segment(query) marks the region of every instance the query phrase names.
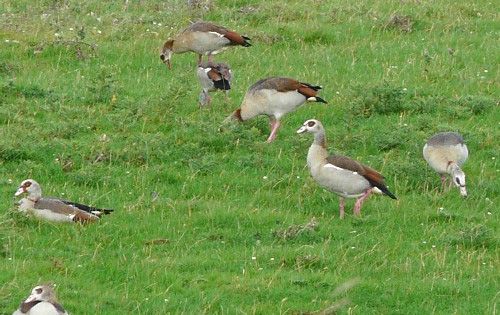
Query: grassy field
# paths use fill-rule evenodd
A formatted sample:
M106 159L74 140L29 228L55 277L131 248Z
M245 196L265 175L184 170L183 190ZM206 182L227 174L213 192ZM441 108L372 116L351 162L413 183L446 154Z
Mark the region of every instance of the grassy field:
M385 1L309 0L301 1L225 0L209 2L209 10L188 8L185 1L146 1L2 0L0 12L0 314L11 314L37 283L54 282L61 302L71 314L312 314L327 314L335 308L346 314L497 314L499 298L499 144L500 132L499 89L499 3L495 1ZM364 205L360 219L352 215L353 201L348 201L346 219L338 220L338 198L316 186L306 167L306 155L312 137L296 135L295 130L309 117L323 121L331 150L352 156L382 172L398 200L373 195ZM231 49L215 58L231 64L235 78L229 101L214 93L212 107L200 109L197 103L200 88L195 77L195 55L174 55L172 72L159 61L159 50L165 39L200 17L231 28L252 38L253 47ZM240 125L219 128L223 119L238 107L247 88L259 79L274 75L288 76L325 87L320 94L329 104L307 104L285 118L275 143L265 144L269 129L265 116ZM16 212L13 195L20 182L29 177L41 183L44 194L116 209L114 213L95 225L57 225L26 218ZM425 140L436 131L461 131L471 154L464 167L470 197L462 200L457 189L441 193L439 177L426 166L421 153Z

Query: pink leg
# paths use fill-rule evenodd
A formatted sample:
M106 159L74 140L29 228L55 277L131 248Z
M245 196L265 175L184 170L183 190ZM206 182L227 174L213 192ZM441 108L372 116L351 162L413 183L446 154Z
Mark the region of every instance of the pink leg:
M362 196L356 200L353 213L358 216L361 214L361 207L365 199L371 194L372 190L372 188L366 190Z
M267 140L268 143L271 143L276 137L277 131L280 125L280 124L279 120L273 119L275 118L270 118L271 133L268 139Z
M343 219L345 214L344 208L345 206L345 199L342 197L340 197L339 200L339 207L340 215L340 219Z
M198 56L198 64L199 66L202 62L202 56L200 53Z
M208 56L208 60L209 62L213 62L213 55L209 54Z

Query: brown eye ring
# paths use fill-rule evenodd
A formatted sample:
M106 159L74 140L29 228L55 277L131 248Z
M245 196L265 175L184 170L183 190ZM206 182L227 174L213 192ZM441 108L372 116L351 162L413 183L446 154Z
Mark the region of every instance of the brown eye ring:
M313 121L309 121L307 124L308 127L313 127L315 124L315 122Z

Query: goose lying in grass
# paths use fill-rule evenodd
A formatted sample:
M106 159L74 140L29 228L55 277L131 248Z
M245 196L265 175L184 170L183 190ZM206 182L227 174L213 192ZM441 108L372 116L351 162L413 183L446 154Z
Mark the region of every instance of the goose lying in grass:
M219 26L209 22L195 22L184 30L173 39L170 39L164 43L161 53L160 58L171 70L171 62L172 54L177 53L193 52L198 54L198 64L201 64L203 54L207 55L209 63L213 61L213 55L217 54L231 46L239 46L248 47L252 45L249 42L250 38L241 35L224 27Z
M267 140L268 144L276 138L277 131L280 125L280 118L286 114L295 110L307 101L328 103L317 95L321 87L298 81L294 79L282 77L270 77L259 81L252 85L247 92L244 98L240 108L235 111L226 120L234 119L242 122L260 115L267 115L270 120L271 132Z
M423 149L423 155L430 167L440 174L443 188L445 187L446 175L450 175L453 183L460 189L460 193L463 197L467 196L465 177L464 173L461 169L462 164L468 159L468 149L464 142L463 138L460 134L453 132L442 132L434 135L428 140Z
M340 197L339 207L340 213L340 218L344 218L344 208L345 202L344 198L357 198L354 208L354 215L360 215L362 205L365 200L373 191L382 193L396 200L396 196L390 192L384 182L384 177L379 173L373 169L358 162L348 157L339 155L329 155L327 148L325 131L320 121L313 119L309 119L297 131L299 134L307 132L314 134L314 140L308 151L307 161L312 177L319 185L336 194Z
M101 209L69 201L53 198L46 198L42 197L42 191L40 185L35 181L31 179L27 179L21 183L15 195L27 194L28 195L19 201L19 209L20 211L34 216L40 219L57 222L90 222L97 221L102 215L111 213L114 210L108 209Z
M64 309L61 304L58 303L53 288L47 285L41 285L34 287L29 297L21 303L19 309L14 312L13 315L66 315L68 314Z
M209 95L209 91L222 90L227 94L231 88L230 84L232 77L232 72L230 68L227 64L221 63L216 63L208 62L200 64L197 68L197 76L202 87L202 90L199 97L199 102L201 106L206 106L210 105L211 98Z

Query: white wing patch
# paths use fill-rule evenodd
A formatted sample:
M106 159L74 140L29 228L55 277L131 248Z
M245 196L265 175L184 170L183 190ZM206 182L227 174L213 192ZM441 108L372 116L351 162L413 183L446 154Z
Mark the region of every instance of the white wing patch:
M206 68L204 69L205 73L207 73L213 69L211 68Z
M336 166L330 163L327 164L323 167L328 168L333 168L339 170L343 170L345 169Z
M224 35L216 32L211 31L208 33L211 33L217 35L219 37L224 37Z

